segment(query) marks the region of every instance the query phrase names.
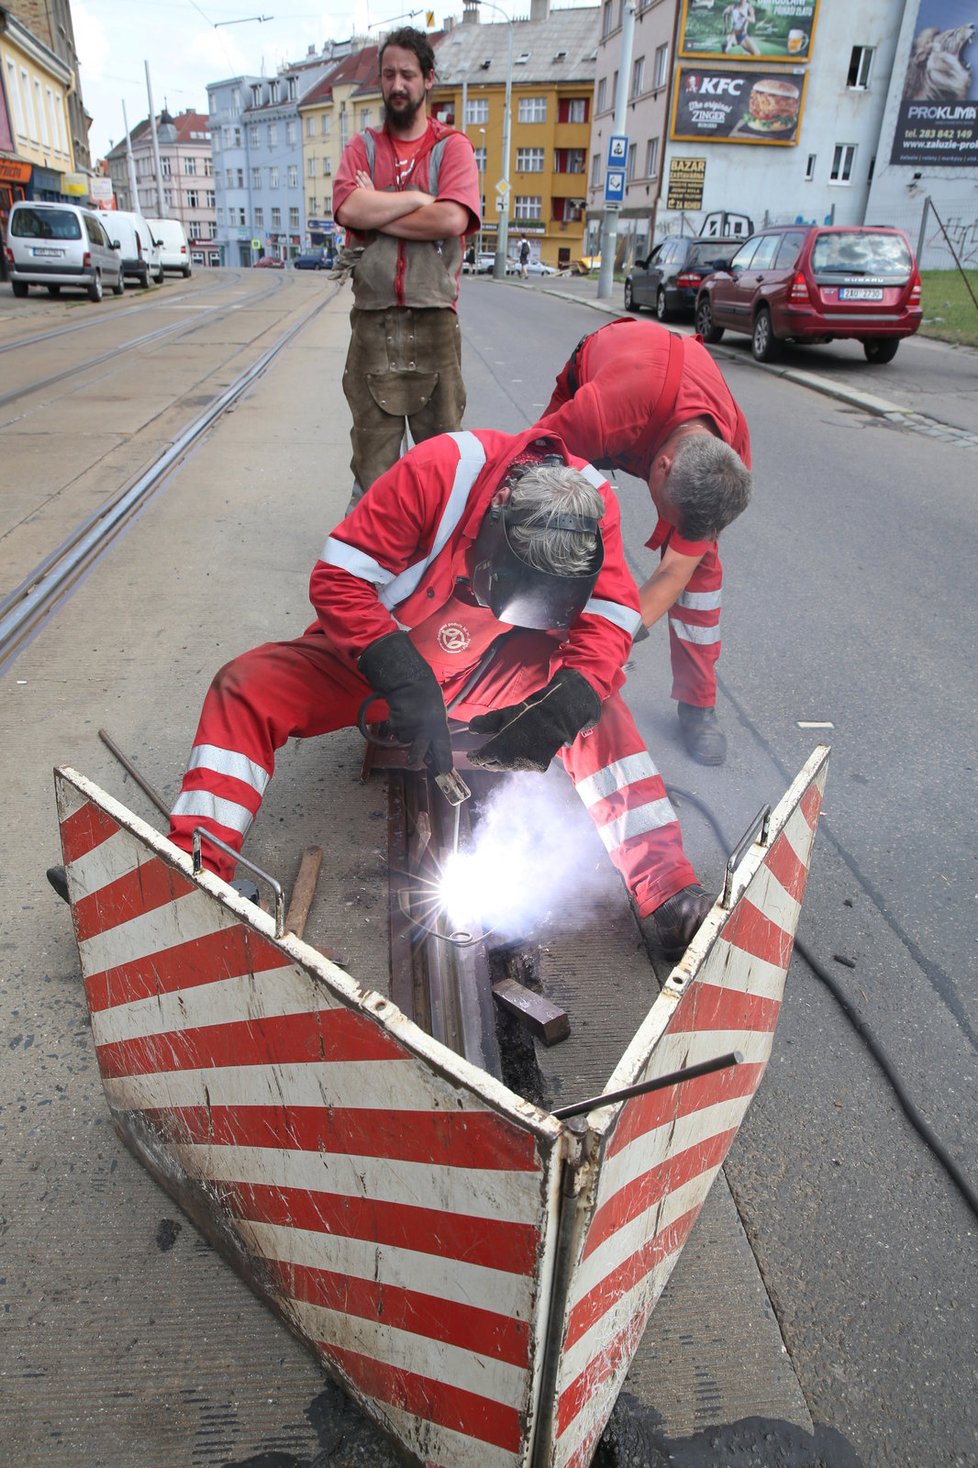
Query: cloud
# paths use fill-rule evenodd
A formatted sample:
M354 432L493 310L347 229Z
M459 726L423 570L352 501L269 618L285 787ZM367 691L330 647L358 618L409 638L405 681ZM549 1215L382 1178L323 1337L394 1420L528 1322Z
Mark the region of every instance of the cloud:
M75 0L72 10L72 23L79 60L85 76L97 82L101 81L110 52L110 45L102 22L82 0Z

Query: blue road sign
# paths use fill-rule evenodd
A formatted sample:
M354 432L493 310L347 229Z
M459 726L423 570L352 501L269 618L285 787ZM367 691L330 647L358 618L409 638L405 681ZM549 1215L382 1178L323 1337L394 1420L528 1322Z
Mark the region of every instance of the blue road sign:
M612 135L609 140L608 153L608 168L623 167L627 158L628 140L627 135Z
M610 203L622 202L624 197L625 181L625 171L621 169L609 169L607 173L604 192L605 202Z

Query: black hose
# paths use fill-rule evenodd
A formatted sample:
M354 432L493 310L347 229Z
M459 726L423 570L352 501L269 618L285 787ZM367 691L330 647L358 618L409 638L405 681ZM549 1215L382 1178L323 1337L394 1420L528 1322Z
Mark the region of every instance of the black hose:
M978 1192L952 1156L941 1139L910 1097L896 1067L867 1021L852 1003L836 979L800 938L796 937L794 947L816 977L825 985L885 1076L908 1121L943 1168L974 1215L978 1218ZM670 797L687 802L699 810L713 831L724 853L729 850L729 842L712 812L699 798L677 787L666 787Z

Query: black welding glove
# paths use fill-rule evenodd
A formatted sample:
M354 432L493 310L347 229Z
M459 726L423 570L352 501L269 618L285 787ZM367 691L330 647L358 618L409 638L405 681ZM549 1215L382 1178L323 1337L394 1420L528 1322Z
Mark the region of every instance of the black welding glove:
M398 631L387 635L368 645L358 660L358 667L373 689L388 702L390 726L395 737L409 747L409 766L416 769L426 766L436 775L449 773L453 768L453 757L445 705L440 686L430 666L416 649L406 633Z
M586 679L574 670L562 669L546 686L521 703L472 718L468 727L473 731L494 736L469 756L470 764L493 771L545 771L559 748L572 742L581 730L596 723L601 713L600 700Z

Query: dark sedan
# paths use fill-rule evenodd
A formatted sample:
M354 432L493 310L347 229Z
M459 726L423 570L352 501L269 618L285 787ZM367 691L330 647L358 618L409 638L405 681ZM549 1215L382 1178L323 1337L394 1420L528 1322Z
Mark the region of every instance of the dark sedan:
M627 310L637 311L643 307L653 308L659 321L666 321L677 315L693 316L697 294L701 281L715 269L719 260L726 264L743 241L739 239L708 238L700 237L692 238L679 236L668 238L655 248L646 260L636 263L626 278L624 288L624 303Z

